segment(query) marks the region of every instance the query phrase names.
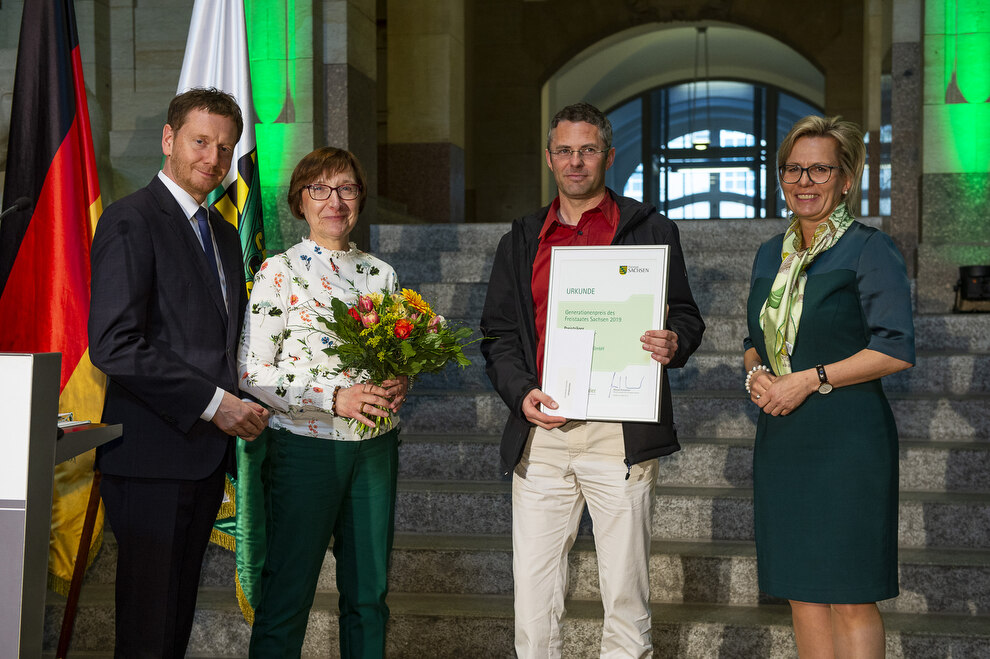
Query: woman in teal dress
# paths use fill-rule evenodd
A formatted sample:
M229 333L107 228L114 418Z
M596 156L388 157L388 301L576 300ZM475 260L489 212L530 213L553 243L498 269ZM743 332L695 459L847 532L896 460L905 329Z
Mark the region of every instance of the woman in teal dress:
M779 182L793 220L786 232L761 245L754 263L747 311L749 336L744 342L747 393L760 410L754 454L754 498L759 585L763 593L790 600L797 647L801 657L884 657L884 627L876 602L897 595L898 438L895 422L879 379L912 366L915 356L910 290L902 257L887 235L853 220L865 158L862 134L853 123L810 115L794 125L778 150Z

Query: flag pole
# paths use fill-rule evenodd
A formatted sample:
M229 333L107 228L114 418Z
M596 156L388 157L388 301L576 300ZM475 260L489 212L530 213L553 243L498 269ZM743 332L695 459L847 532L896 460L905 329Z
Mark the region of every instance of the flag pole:
M83 580L88 562L90 546L100 503L100 490L101 474L99 470L95 470L81 534L69 590L63 616L56 655L56 659L65 659L70 645Z

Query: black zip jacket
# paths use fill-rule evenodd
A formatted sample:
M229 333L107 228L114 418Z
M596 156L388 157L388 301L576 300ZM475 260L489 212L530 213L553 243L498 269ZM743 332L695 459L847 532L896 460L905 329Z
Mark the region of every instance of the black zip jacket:
M532 425L521 413L522 400L529 391L540 386L537 376L536 357L537 347L531 283L534 262L539 244L539 234L549 211L548 206L535 213L514 221L509 232L501 238L494 260L481 322L481 331L490 339L480 342L488 376L510 412L501 439L501 464L506 473L512 471L521 458ZM612 245L669 245L671 249L668 288L668 313L666 327L678 334L678 348L674 357L664 370L661 397L661 421L657 423L622 422L627 466L680 450L672 415L672 405L666 368L682 367L701 343L705 325L690 290L677 227L672 221L656 212L654 207L608 191L619 207L620 215Z

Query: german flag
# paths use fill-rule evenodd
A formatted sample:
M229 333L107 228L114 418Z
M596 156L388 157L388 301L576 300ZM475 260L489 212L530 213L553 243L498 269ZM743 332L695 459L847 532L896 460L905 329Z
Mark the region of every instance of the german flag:
M87 323L90 300L90 247L95 226L102 209L73 4L72 0L34 0L24 3L17 58L8 143L7 166L2 208L27 207L8 214L0 225L0 312L0 352L61 352L60 412L72 412L76 419L100 420L106 378L92 366L88 356ZM93 452L56 467L49 573L49 583L56 591L67 592L93 475ZM103 508L98 513L91 557L102 541Z

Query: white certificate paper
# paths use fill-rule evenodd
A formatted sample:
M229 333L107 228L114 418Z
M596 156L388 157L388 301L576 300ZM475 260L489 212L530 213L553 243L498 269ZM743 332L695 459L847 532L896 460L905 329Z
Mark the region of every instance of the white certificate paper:
M560 408L546 413L573 419L659 422L662 367L642 347L640 338L647 329L664 329L669 259L669 246L604 246L600 247L552 247L543 374L543 391L555 399ZM587 341L588 332L593 332L593 341ZM567 398L566 413L561 398Z
M590 382L595 334L594 330L556 328L554 332L554 352L545 351L545 357L543 391L552 397L558 406L557 410L543 406L544 413L571 419L585 419L587 415L588 394Z

